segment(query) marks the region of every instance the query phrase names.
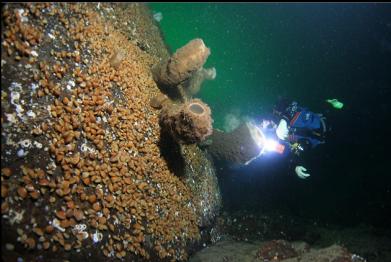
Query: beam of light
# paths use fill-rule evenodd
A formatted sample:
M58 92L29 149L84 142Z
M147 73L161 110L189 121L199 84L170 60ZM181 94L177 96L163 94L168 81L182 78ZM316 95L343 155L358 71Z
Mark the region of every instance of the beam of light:
M254 140L257 145L261 150L260 154L258 156L262 155L263 154L267 151L272 151L277 152L281 154L284 150L285 147L282 145L276 140L272 138L267 138L262 130L259 126L255 125L254 124L256 131L253 136Z
M278 143L275 140L271 139L266 139L265 143L264 147L265 145L265 150L270 151L275 151L277 147Z
M250 122L251 123L247 123L251 136L255 143L258 147L260 150L259 154L246 162L245 165L247 165L264 154L271 151L280 153L281 154L284 152L285 146L280 144L276 140L269 138L267 138L262 130L259 126L255 124Z

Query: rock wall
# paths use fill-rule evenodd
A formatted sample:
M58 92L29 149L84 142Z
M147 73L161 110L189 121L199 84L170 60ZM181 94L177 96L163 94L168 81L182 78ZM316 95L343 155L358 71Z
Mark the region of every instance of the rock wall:
M158 29L145 5L135 4L86 3L82 4L58 3L8 4L2 8L1 112L2 132L1 162L2 258L7 261L20 257L26 260L56 261L65 259L102 261L107 259L148 260L187 260L189 251L200 248L202 231L213 223L221 202L213 165L195 145L184 146L164 143L158 119L159 111L149 106L150 99L161 93L152 76L151 68L169 55ZM180 162L182 158L183 165L171 166L171 162Z

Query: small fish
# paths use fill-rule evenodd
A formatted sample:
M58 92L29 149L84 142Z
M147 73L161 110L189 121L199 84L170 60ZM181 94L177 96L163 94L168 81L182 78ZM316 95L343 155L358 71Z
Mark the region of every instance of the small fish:
M342 108L344 104L341 102L340 102L336 99L327 99L326 102L330 103L333 107L337 109L341 109Z

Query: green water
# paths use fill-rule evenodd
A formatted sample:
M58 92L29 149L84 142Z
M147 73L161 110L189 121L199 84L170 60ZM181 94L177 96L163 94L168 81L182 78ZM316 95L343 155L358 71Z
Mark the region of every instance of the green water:
M352 75L349 70L359 75L366 68L355 53L362 51L356 44L365 45L373 35L363 29L371 15L368 6L325 4L268 4L254 3L250 4L228 3L151 3L150 7L155 12L160 12L164 15L160 23L166 42L173 52L194 38L202 38L211 51L205 67L216 67L217 77L212 81L206 81L197 96L211 107L215 128L223 128L224 118L229 112L242 116L253 116L267 112L280 95L293 99L315 110L329 98L337 98L344 102L350 93L346 90L350 89Z

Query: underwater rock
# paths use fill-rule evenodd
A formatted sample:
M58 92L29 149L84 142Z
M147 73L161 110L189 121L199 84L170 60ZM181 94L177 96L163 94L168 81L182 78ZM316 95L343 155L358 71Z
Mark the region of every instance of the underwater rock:
M174 104L164 107L160 115L160 122L163 128L167 128L170 133L178 142L186 144L198 143L204 141L208 136L212 134L212 124L211 111L208 105L204 103L199 99L193 99L187 102L179 104Z
M287 241L281 240L272 240L262 245L260 249L258 251L256 257L262 261L278 260L279 261L285 259L294 257L298 256L298 254L295 250Z
M210 49L206 47L202 39L193 39L188 43L184 46L178 49L168 60L164 61L158 65L153 69L154 78L157 83L167 86L176 86L190 78L192 75L204 65L207 59L210 54Z
M220 241L215 244L208 247L196 253L190 257L189 262L210 262L243 261L256 261L256 253L259 243L252 243L236 241L228 240L223 240L225 241Z
M144 3L135 3L131 4L124 2L117 2L112 5L116 8L111 9L111 14L107 14L106 20L111 23L116 25L116 29L127 37L129 41L136 45L149 54L160 59L168 59L169 55L168 47L167 46L163 39L163 35L159 26L153 19L153 14L148 5ZM103 8L111 8L111 6L107 7L102 2L100 5L100 12L108 10Z
M333 262L365 262L365 259L357 255L351 253L346 249L338 245L333 245L329 247L318 249L312 248L307 244L303 242L290 242L282 240L274 240L263 242L259 241L247 242L228 240L223 240L197 253L188 260L191 262L211 262L240 261L270 261L293 262L312 262L316 261Z
M185 161L184 170L184 180L192 192L193 198L193 202L196 208L197 220L199 226L203 228L211 227L214 223L216 218L220 213L220 210L222 206L222 201L219 186L215 169L212 161L206 157L205 153L196 145L192 144L193 145L181 145L181 153L184 157Z
M189 251L200 248L201 226L211 223L218 212L220 195L212 164L195 145L186 147L180 152L186 163L183 176L172 171L161 154L160 139L159 113L148 105L163 107L166 101L165 97L151 101L161 93L151 75L151 67L169 56L160 37L150 14L144 4L82 3L16 3L4 5L2 9L2 91L1 102L2 124L1 148L2 220L2 260L45 261L63 260L69 257L82 261L102 261L120 259L130 261L187 260ZM141 43L148 48L142 51L136 43ZM190 108L198 114L198 106ZM119 47L124 53L117 53Z
M251 124L245 123L240 126L234 130L228 133L218 130L214 130L212 135L208 139L207 141L202 144L216 161L233 165L245 165L249 163L254 159L259 156L262 148L257 143L256 139L254 139L254 132L255 130Z

